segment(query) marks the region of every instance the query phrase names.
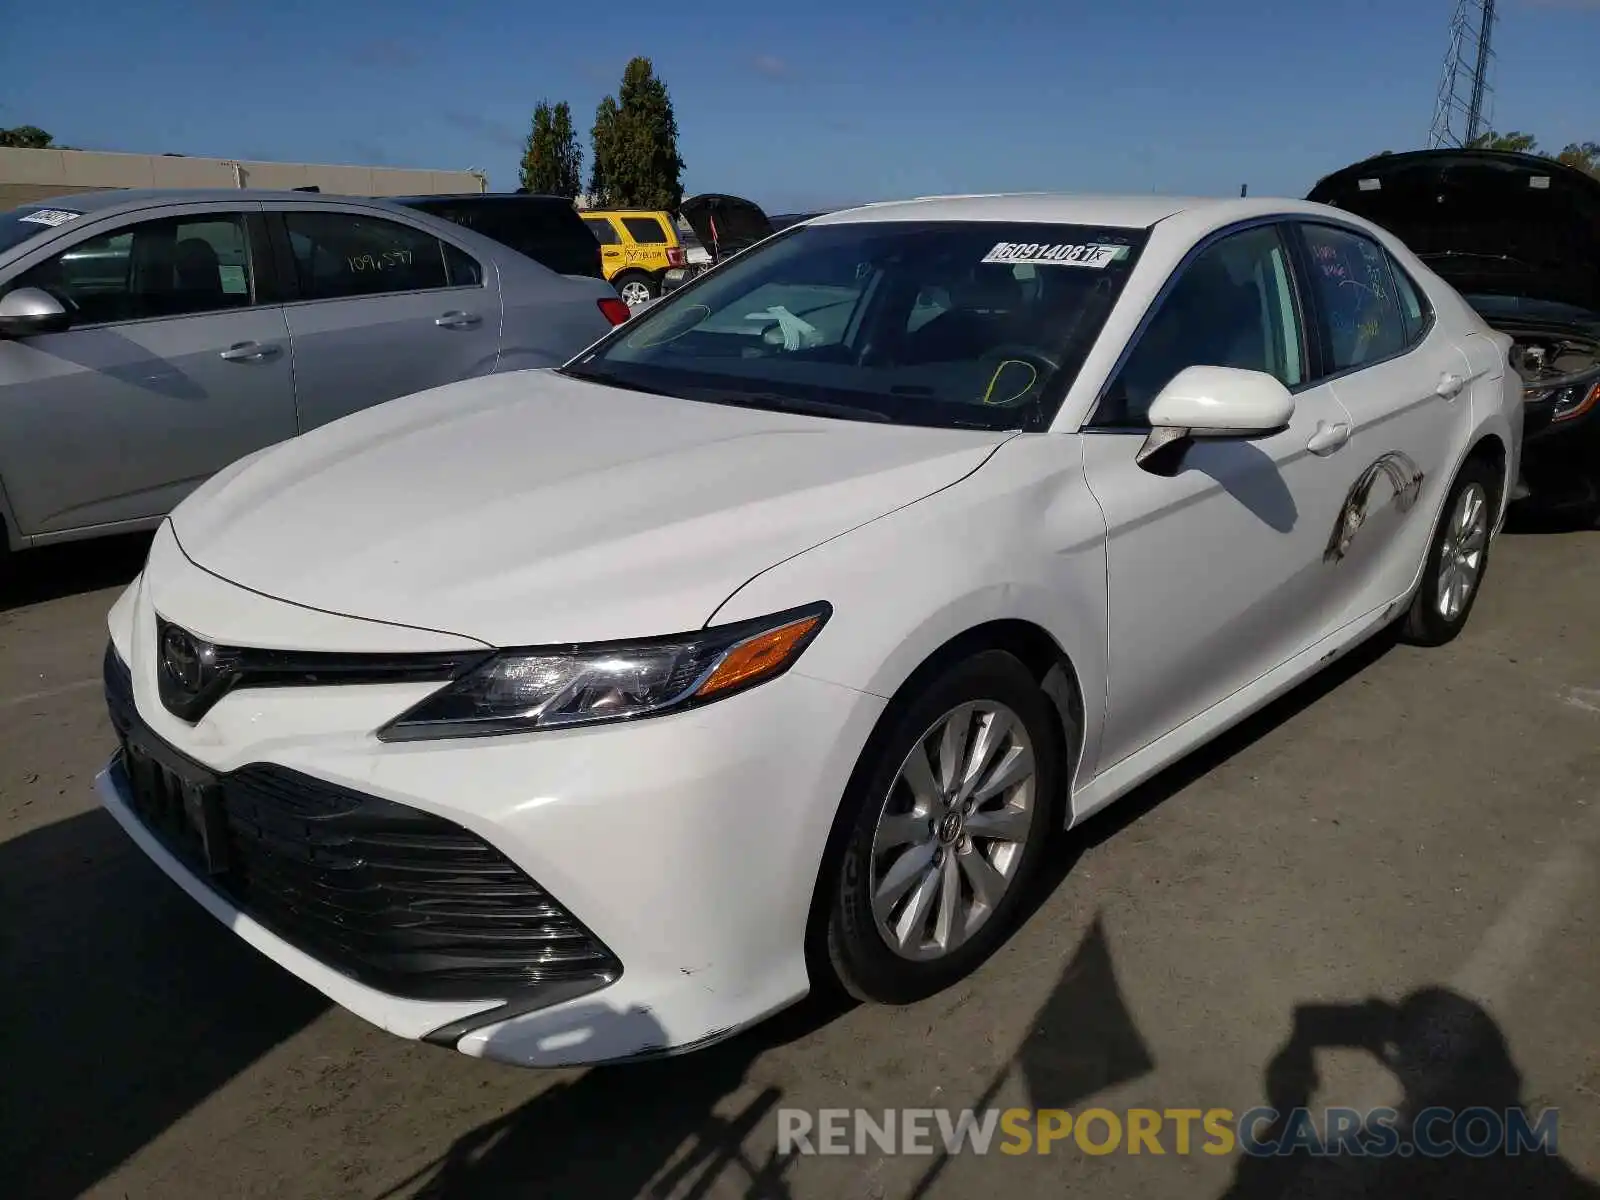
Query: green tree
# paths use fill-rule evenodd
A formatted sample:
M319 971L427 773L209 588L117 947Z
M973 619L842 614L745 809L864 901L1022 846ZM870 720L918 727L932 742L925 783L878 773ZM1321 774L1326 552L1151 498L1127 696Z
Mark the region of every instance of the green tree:
M1539 150L1535 135L1518 132L1505 134L1489 131L1468 143L1468 147L1536 154L1541 157L1550 158L1600 178L1600 142L1570 143L1555 155Z
M654 73L650 58L635 57L626 65L617 99L607 96L598 107L593 136L593 171L590 190L596 204L676 211L684 196L681 178L684 165L677 148L678 129L667 87Z
M46 131L37 127L27 125L10 128L0 128L0 147L27 148L53 148L53 137Z
M521 187L530 192L575 198L581 188L581 153L572 124L570 106L564 101L552 105L542 99L535 109L521 165Z
M1600 142L1589 141L1582 143L1572 143L1565 147L1556 157L1561 162L1585 172L1600 179Z
M588 189L589 201L595 207L609 207L618 203L613 176L617 153L619 114L615 99L608 94L597 107L596 116L591 132L591 171Z
M1503 135L1493 130L1481 134L1467 143L1467 148L1495 150L1532 154L1537 153L1537 138L1533 135L1515 131Z

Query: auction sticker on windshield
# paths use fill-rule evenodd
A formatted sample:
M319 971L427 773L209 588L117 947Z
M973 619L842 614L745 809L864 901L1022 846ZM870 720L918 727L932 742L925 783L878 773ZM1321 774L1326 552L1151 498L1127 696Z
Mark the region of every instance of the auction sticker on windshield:
M41 209L29 213L17 219L24 222L36 223L53 227L59 226L79 217L81 213L67 210L53 209Z
M982 263L1033 263L1075 266L1102 269L1111 263L1127 258L1130 247L1110 244L1050 244L1001 242L996 244L982 259Z

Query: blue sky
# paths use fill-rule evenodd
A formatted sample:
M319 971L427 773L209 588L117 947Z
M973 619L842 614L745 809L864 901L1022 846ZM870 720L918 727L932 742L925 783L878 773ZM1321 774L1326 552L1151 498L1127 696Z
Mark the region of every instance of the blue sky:
M486 169L494 189L514 188L520 141L539 98L570 101L585 144L595 108L632 54L650 55L675 101L688 190L744 193L776 212L938 192L1044 189L1219 194L1303 194L1320 175L1370 153L1424 144L1455 0L986 0L807 0L803 4L670 0L500 4L479 0L320 0L143 0L138 4L88 0L72 7L20 5L9 12L0 49L0 125L39 124L65 143L87 148L281 160ZM1536 133L1547 148L1600 137L1600 0L1501 0L1494 124Z

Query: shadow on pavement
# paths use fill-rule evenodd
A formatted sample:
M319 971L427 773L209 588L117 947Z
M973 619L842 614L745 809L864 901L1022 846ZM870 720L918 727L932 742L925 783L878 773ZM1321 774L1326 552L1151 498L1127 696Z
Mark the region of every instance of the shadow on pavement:
M1039 872L1040 878L1025 910L1029 918L1063 882L1087 850L1105 843L1155 810L1161 804L1246 749L1268 733L1339 688L1381 659L1399 643L1398 623L1378 633L1284 695L1140 785L1078 827L1060 836L1061 843Z
M1346 1005L1306 1005L1295 1009L1291 1038L1266 1068L1267 1105L1281 1115L1258 1129L1257 1142L1288 1146L1319 1135L1294 1128L1306 1122L1292 1114L1308 1107L1317 1084L1313 1054L1318 1047L1356 1047L1371 1053L1393 1073L1405 1090L1391 1125L1399 1147L1449 1144L1448 1129L1464 1144L1488 1146L1491 1121L1505 1122L1507 1110L1525 1107L1521 1077L1502 1032L1485 1009L1447 988L1423 988L1393 1004L1380 999ZM1403 1151L1378 1157L1346 1153L1333 1157L1309 1157L1302 1153L1241 1157L1233 1183L1221 1200L1292 1200L1348 1197L1363 1200L1521 1200L1600 1200L1600 1186L1583 1178L1557 1154L1526 1147L1513 1154L1498 1147L1480 1157L1459 1149L1437 1158ZM1463 1127L1459 1115L1475 1107L1487 1113L1475 1130ZM1418 1121L1431 1108L1448 1109L1452 1112Z
M1238 1164L1224 1200L1600 1200L1600 1185L1584 1178L1559 1156L1559 1136L1544 1146L1533 1140L1541 1112L1528 1110L1521 1079L1502 1030L1482 1007L1447 988L1419 988L1395 1003L1377 998L1349 1005L1301 1005L1294 1010L1291 1037L1265 1068L1266 1108L1257 1122L1241 1103L1235 1119L1248 1122L1258 1153L1235 1152ZM977 1113L996 1105L1005 1081L1020 1077L1030 1107L1080 1111L1092 1095L1148 1074L1156 1066L1123 998L1104 929L1098 917L1032 1022L1014 1057L968 1105ZM1394 1074L1404 1095L1386 1123L1390 1136L1364 1112L1365 1125L1353 1121L1338 1155L1313 1154L1338 1139L1323 1110L1350 1101L1335 1095L1310 1108L1317 1085L1315 1050L1335 1047L1365 1049ZM912 1200L928 1196L950 1159L941 1153L907 1195ZM1524 1109L1530 1140L1517 1147L1509 1111ZM1469 1126L1461 1116L1474 1108L1482 1113ZM1174 1134L1160 1135L1170 1153Z
M150 865L108 814L93 810L0 843L0 1143L0 1177L12 1179L10 1194L38 1200L78 1197L216 1090L316 1017L327 1006L322 997L239 941Z
M47 546L10 555L0 566L0 612L129 583L143 567L153 535L146 533L115 536Z
M809 999L744 1034L689 1055L593 1068L572 1082L550 1088L520 1108L461 1137L441 1158L382 1193L378 1200L403 1196L445 1200L492 1200L499 1197L585 1196L596 1199L670 1196L696 1200L732 1183L736 1193L753 1199L785 1200L791 1195L785 1177L792 1160L770 1152L756 1159L746 1151L746 1142L765 1143L783 1098L780 1089L767 1087L745 1100L733 1098L743 1089L750 1064L766 1049L809 1035L839 1013L837 1002Z
M1507 515L1505 532L1515 535L1567 534L1600 530L1594 513L1578 510L1540 509L1521 504L1513 504Z

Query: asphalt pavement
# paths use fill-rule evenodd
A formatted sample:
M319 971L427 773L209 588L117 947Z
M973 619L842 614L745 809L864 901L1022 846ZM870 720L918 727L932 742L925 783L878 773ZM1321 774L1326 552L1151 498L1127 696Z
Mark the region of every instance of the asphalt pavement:
M793 1197L808 1200L995 1195L1267 1200L1291 1196L1600 1196L1600 582L1600 533L1527 530L1501 538L1469 629L1450 647L1424 651L1379 640L1062 840L1027 924L979 974L947 993L899 1011L811 1001L724 1045L680 1059L583 1071L525 1072L398 1040L337 1009L226 932L146 861L93 801L91 781L112 748L98 683L106 610L142 560L142 539L54 549L16 560L0 614L0 1177L9 1196L155 1198ZM779 1145L780 1110L1055 1108L1246 1110L1258 1105L1413 1105L1442 1098L1446 1105L1559 1109L1558 1155L1452 1161L1451 1182L1421 1185L1392 1162L1277 1160L1179 1150L1092 1153L1068 1136L1044 1154L885 1154L869 1139L860 1154L807 1154ZM1373 1000L1432 1015L1415 1046Z

